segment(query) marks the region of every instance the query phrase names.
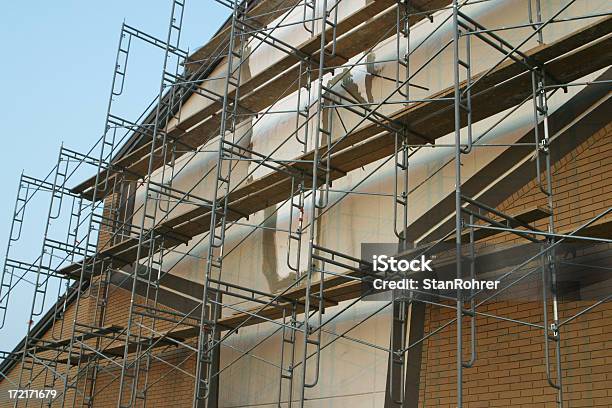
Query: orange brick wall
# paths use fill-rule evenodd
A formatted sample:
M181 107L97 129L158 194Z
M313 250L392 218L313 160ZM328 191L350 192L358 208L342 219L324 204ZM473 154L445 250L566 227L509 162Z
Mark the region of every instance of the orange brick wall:
M510 322L479 316L477 320L477 337L478 353L474 367L464 369L463 396L466 407L555 407L556 390L547 385L545 370L543 334L541 330ZM561 328L561 338L564 400L566 407L609 407L612 400L612 303L609 302ZM454 407L456 403L456 372L455 367L456 349L456 335L454 324L424 342L419 407ZM526 302L520 303L504 301L494 303L478 309L481 312L542 324L542 304L538 302ZM425 333L434 330L456 316L454 310L428 307L426 311ZM571 316L588 306L589 302L568 302L562 304L561 317ZM464 334L464 360L469 360L469 334ZM469 319L464 319L464 329L469 332Z
M115 218L115 209L119 201L119 195L115 193L108 196L104 199L104 204L103 215L104 219L100 225L99 229L98 244L98 249L106 248L112 245L111 241L115 227L110 220Z
M191 354L172 345L156 349L156 356L167 363L152 358L149 373L148 384L156 383L150 388L147 398L149 406L163 406L160 401L173 401L182 406L191 406L193 379L179 370L170 370L168 363L179 365L182 370L193 374L195 360ZM104 309L96 306L96 302L99 278L84 294L79 304L77 323L95 326L104 326L117 325L122 327L126 326L130 302L130 291L111 285L108 294L108 302L110 306L106 308L104 320L100 322L100 314ZM94 407L116 407L119 382L118 377L121 373L120 367L101 358L95 389ZM53 341L70 338L76 310L76 301L67 307L63 318L57 321L52 330L46 332L42 339ZM50 370L37 363L32 372L34 380L28 388L33 389L52 388L62 392L64 386L60 378L53 382ZM9 373L8 378L0 381L0 407L12 406L13 401L9 400L8 390L17 388L22 365L18 362ZM54 351L37 352L37 357L50 359L59 358L60 362L51 368L64 376L67 366L65 360L67 354ZM78 383L79 392L75 397L73 389L67 392L66 406L81 406L84 397L81 393L85 388L85 375ZM121 339L117 340L101 339L99 347L121 347L125 342ZM161 332L170 328L175 324L158 319L154 329ZM29 371L24 370L22 383L27 383L30 375ZM68 376L73 379L77 372L73 363ZM145 317L142 322L145 327L152 327L150 318ZM95 339L85 341L90 347L95 347ZM74 347L73 357L79 356L79 347ZM144 298L137 296L136 302L144 305ZM81 373L85 373L86 362L81 362ZM143 329L142 336L151 335L149 331ZM58 400L53 406L61 406L62 401ZM144 377L140 378L140 385L144 384ZM169 316L160 312L160 316ZM135 334L138 326L131 333Z
M589 138L570 153L561 159L552 169L553 173L552 181L553 187L555 226L556 231L567 232L585 223L612 205L612 181L609 177L612 173L612 122ZM538 189L534 180L514 194L497 208L510 214L534 205L547 206L547 201L544 195ZM536 227L541 228L547 226L547 220L542 220L535 223ZM504 240L509 241L516 239L511 235L506 235ZM606 219L611 219L610 214Z
M22 371L21 363L16 364L9 373L8 378L0 381L0 406L13 406L13 401L9 401L8 390L18 388L20 375L22 375L22 384L28 383L31 377L33 380L28 389L50 389L63 390L62 380L58 377L54 381L52 373L54 371L62 375L66 374L67 367L66 363L60 361L55 365L45 360L46 368L41 363L34 365L34 369L31 372L25 369ZM77 309L75 301L67 307L65 312L61 318L57 319L51 329L46 332L41 338L48 341L56 341L70 338ZM88 290L84 291L83 299L80 300L78 310L78 317L77 321L84 324L92 324L92 316L91 311L95 309L92 303L97 290ZM36 352L37 359L65 359L66 354L59 354L55 351ZM72 401L74 398L74 391L70 389L67 393L67 401ZM73 367L70 372L70 376L74 375L75 371ZM60 401L54 406L60 406L62 401ZM66 405L71 406L71 402Z
M466 407L555 407L556 391L548 385L545 372L543 330L528 326L483 316L477 316L477 360L473 368L464 368L463 395ZM612 407L612 302L608 302L562 327L560 333L565 407ZM585 223L612 205L612 122L558 162L553 169L554 215L556 230L566 233ZM419 403L419 407L456 407L456 325L452 324L423 343ZM507 298L503 301L492 301L480 307L477 311L542 325L543 320L542 302L512 302ZM507 199L497 208L510 214L535 205L546 206L547 200L537 187L534 180ZM426 306L425 333L429 333L455 317L454 309ZM593 301L562 301L560 305L561 320L573 315L594 303ZM469 331L470 318L464 319L463 353L465 362L469 359L470 336ZM526 242L509 233L491 240L496 243ZM547 219L534 223L537 228L546 228ZM518 293L526 287L512 289ZM552 365L553 378L556 371Z

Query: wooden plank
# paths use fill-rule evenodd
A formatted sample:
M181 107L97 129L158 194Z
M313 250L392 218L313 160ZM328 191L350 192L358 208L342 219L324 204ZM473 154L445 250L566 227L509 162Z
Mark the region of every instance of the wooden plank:
M507 214L511 217L519 221L520 222L495 218L494 221L497 221L506 225L510 228L515 228L522 227L521 223L528 224L548 217L551 213L550 210L539 207L530 207L520 211L520 212L513 214ZM501 230L482 228L474 228L474 241L480 241L487 238L504 233L505 232ZM461 241L468 244L470 237L470 233L467 231L461 234ZM445 241L447 242L455 242L454 236ZM490 226L497 227L497 225L487 223L482 226Z
M56 341L47 341L44 339L30 339L35 342L28 351L29 353L37 351L41 351L58 350L65 347L71 343L72 337ZM92 339L102 337L108 334L121 332L124 328L117 325L107 325L84 333L75 335L74 338L82 342Z

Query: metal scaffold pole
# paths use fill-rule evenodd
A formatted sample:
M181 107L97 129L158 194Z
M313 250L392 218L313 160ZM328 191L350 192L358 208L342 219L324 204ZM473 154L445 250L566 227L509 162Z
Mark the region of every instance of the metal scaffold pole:
M119 384L117 408L133 407L137 400L146 401L149 372L151 361L149 351L154 341L153 336L145 326L145 314L138 309L143 308L146 313L151 298L153 298L153 313L150 331L155 334L157 294L156 283L162 270L165 238L157 229L158 214L161 204L152 199L152 194L163 194L166 165L172 154L172 149L167 136L167 126L173 114L176 88L174 86L178 70L187 54L180 50L180 37L185 6L185 0L173 0L172 3L166 39L161 46L164 50L163 66L151 138L151 148L149 156L147 172L143 181L144 200L142 205L135 262L131 279L131 287L130 302L125 333L125 344ZM161 179L161 190L156 190L152 182L154 163L159 153L157 143L160 143L162 168ZM141 280L144 280L145 287L143 296L139 296L137 289ZM172 58L177 58L175 72L169 72L172 62ZM143 272L139 260L147 257ZM144 298L144 307L138 303ZM170 87L167 93L168 83Z
M104 131L99 143L99 155L96 164L96 177L90 207L86 216L86 234L84 238L84 246L86 250L91 244L95 245L95 239L101 236L93 234L97 222L95 214L101 206L96 199L100 190L104 191L108 189L109 178L103 174L103 169L109 167L115 148L117 130L112 128L110 124L113 105L115 98L120 96L123 92L130 49L130 38L126 38L123 25L120 34L117 49L110 92L104 126ZM96 275L96 269L100 268L97 276L101 284L104 280L104 266L105 260L97 259L95 250L92 256L84 256L81 261L76 286L75 311L65 361L64 387L61 396L62 406L66 406L69 396L69 390L73 390L73 405L76 400L78 387L81 358L83 347L76 338L79 328L81 297L87 297L82 289L85 283ZM76 366L72 367L74 349L77 348ZM70 373L75 371L74 380L70 380ZM106 304L104 299L95 306ZM90 403L83 394L85 405ZM96 330L94 325L92 330Z
M459 69L459 8L458 0L453 0L453 31L454 79L454 132L455 136L454 140L455 146L454 150L455 172L455 254L456 279L462 279L462 260L461 235L463 230L461 188L462 183L461 174L461 110L462 106L461 101L461 87ZM463 335L462 331L463 309L462 291L457 289L456 294L456 374L457 382L456 389L457 395L456 404L458 408L463 407Z
M211 381L213 373L213 353L218 353L219 346L213 346L216 336L216 320L220 312L218 303L210 302L211 278L221 279L222 265L223 261L228 205L228 197L231 186L232 160L233 156L231 150L226 150L225 144L227 135L233 136L236 130L241 76L240 65L242 61L246 39L239 37L242 26L240 20L244 12L241 1L233 0L232 5L231 26L230 30L224 84L223 103L220 122L218 149L216 164L216 177L214 182L206 263L203 279L203 287L197 348L193 408L198 408L205 406L211 393ZM231 89L234 93L233 98L230 94ZM236 59L238 68L234 68Z

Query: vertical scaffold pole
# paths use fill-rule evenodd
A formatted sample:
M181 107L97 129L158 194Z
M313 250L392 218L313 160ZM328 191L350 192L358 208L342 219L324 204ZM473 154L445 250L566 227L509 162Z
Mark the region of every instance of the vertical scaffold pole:
M215 339L217 333L216 328L216 320L220 314L220 296L217 291L216 299L210 300L212 273L219 275L215 279L220 279L222 267L228 204L229 196L233 154L230 149L225 148L226 133L230 132L235 135L238 112L241 67L246 40L246 38L237 39L244 27L239 20L246 11L239 0L233 0L227 59L227 64L219 131L219 143L217 155L216 175L211 203L209 235L205 269L203 280L203 291L201 303L200 326L198 337L193 401L192 408L201 408L209 402L213 372L213 354L215 349L219 350L220 344ZM234 66L234 59L237 59L237 67ZM235 49L239 44L239 52ZM227 126L231 120L231 127Z
M138 388L143 346L147 348L145 352L149 353L148 346L151 335L146 342L141 341L143 326L141 313L139 322L134 319L135 312L138 307L137 301L138 297L137 288L140 279L144 278L147 286L147 292L144 296L148 303L148 292L152 275L151 264L161 267L161 258L163 254L164 237L156 231L157 213L159 206L151 196L151 176L154 170L155 158L159 155L157 151L158 141L162 149L161 155L163 162L161 166L165 166L168 152L167 134L164 119L171 115L172 94L174 87L168 97L168 102L163 101L166 88L168 66L172 55L176 55L179 45L182 17L185 5L184 0L172 0L172 5L166 39L163 44L164 52L163 64L158 96L158 101L155 111L154 124L148 163L148 167L143 186L144 199L141 208L142 213L138 233L138 245L132 273L130 303L125 333L123 360L119 384L117 403L118 408L134 406L137 398L146 401L146 383L150 361L148 353L144 362L145 384L141 392ZM140 270L140 259L148 255L143 274ZM150 261L159 250L158 261ZM179 17L177 21L177 12Z
M317 215L318 207L317 198L319 174L318 176L320 153L320 137L323 132L321 124L324 115L323 111L324 87L323 81L325 74L325 59L327 12L327 0L322 0L321 5L321 30L319 56L317 100L317 109L315 129L313 133L313 154L311 188L311 199L309 223L309 234L306 285L304 303L303 345L302 356L301 386L299 402L300 408L305 406L305 389L316 386L319 376L320 348L320 335L318 341L310 338L313 328L310 323L310 318L313 274L315 269L314 260L315 243L317 236ZM311 382L307 382L307 366L308 352L310 343L316 347L316 366L315 379ZM322 293L319 293L319 305L318 309L319 325L321 324L322 304ZM322 288L323 277L321 275L319 288ZM327 150L328 160L332 152ZM332 138L328 137L328 141Z
M455 170L455 238L456 246L455 250L456 274L456 279L461 279L462 275L461 260L462 262L461 247L462 216L461 181L461 96L459 65L459 39L458 0L453 0L452 5L453 43L454 73L454 126L455 144L454 148ZM463 309L462 294L460 290L456 290L456 297L456 379L457 407L462 408L462 402L463 360L462 351L462 325Z
M545 367L548 384L557 391L557 406L563 408L562 370L561 363L561 345L559 331L559 306L557 288L557 270L555 256L555 240L554 235L550 235L547 239L545 244L548 249L543 257L542 273L543 325ZM536 67L532 72L534 129L536 152L536 178L540 191L545 195L550 214L548 218L548 234L554 234L554 198L553 193L548 110L548 99L546 91L546 74L543 67ZM555 357L556 383L551 374L549 341L553 340L555 347ZM548 291L550 287L552 298L552 322L549 321L548 300ZM546 180L542 180L541 155L544 155L544 176ZM540 118L542 123L543 134L540 141Z

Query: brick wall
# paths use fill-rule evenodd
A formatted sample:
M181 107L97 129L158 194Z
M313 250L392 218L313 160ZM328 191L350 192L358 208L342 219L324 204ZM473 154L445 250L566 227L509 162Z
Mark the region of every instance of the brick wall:
M177 365L186 372L193 373L195 360L191 352L182 350L173 345L170 345L156 349L156 359L152 359L150 364L148 384L156 384L150 388L147 396L148 406L163 406L162 401L172 401L180 406L191 406L193 378L179 370L170 370L169 363ZM98 326L117 325L121 327L126 326L130 303L130 291L111 285L108 294L108 306L105 311L104 319L100 321L100 314L105 308L96 307L98 288L104 289L104 285L98 277L84 293L79 303L77 323ZM119 382L117 377L122 373L119 366L101 358L94 393L94 407L116 407ZM68 306L62 319L58 319L51 330L47 331L41 338L50 341L56 341L70 338L77 307L74 301ZM50 389L63 390L63 384L60 378L53 379L51 371L41 364L36 364L31 374L34 379L28 389ZM7 379L0 381L0 406L12 406L13 401L9 400L8 390L17 388L22 366L19 362L10 371ZM78 384L79 393L75 395L74 390L69 390L66 399L66 406L82 406L84 397L81 392L86 389L85 378L91 379L94 371L90 369L85 376L86 363L82 362L80 366L83 375ZM36 356L40 359L60 359L56 366L46 365L61 375L65 375L67 369L66 354L55 351L38 352ZM124 343L123 339L113 340L102 338L99 345L95 346L96 339L85 341L89 346L100 349L107 347L122 347ZM158 319L155 325L155 330L160 332L171 329L174 323ZM151 318L143 317L142 326L153 327ZM24 369L22 383L27 383L30 377L30 372ZM72 363L69 378L74 379L77 371ZM73 358L79 355L78 344L73 350ZM144 304L144 298L137 296L136 303ZM151 331L143 330L142 336L151 335ZM62 406L61 398L52 406ZM161 317L172 317L168 314L159 313ZM161 310L172 310L167 308L158 305ZM144 377L140 378L140 385L144 384ZM135 325L132 333L135 334L138 326ZM141 369L142 374L148 370ZM140 317L134 319L140 322Z
M107 248L112 245L111 239L113 239L113 234L115 230L115 223L111 220L115 220L115 210L119 202L119 193L114 193L107 196L104 200L104 204L102 216L104 218L99 226L98 245L98 249Z
M64 355L52 350L35 353L40 362L33 366L33 370L22 369L21 363L17 363L9 372L6 379L0 380L0 406L13 406L13 400L9 400L8 390L17 389L21 374L22 378L21 383L26 384L32 379L29 389L50 389L63 390L63 385L60 377L53 378L53 371L64 376L67 367L65 362L60 361L55 364L46 360L61 359ZM73 323L77 310L77 303L73 301L55 321L51 329L47 330L40 338L50 342L69 338L72 331ZM93 308L91 304L93 297L88 295L94 293L88 289L84 293L84 298L79 302L77 322L86 323L91 323L90 312ZM74 390L69 390L66 398L67 406L71 406L75 397ZM53 406L62 406L60 401ZM72 368L71 375L76 371ZM58 309L62 309L61 304ZM27 363L26 367L31 366Z
M545 371L543 335L542 330L514 323L480 316L477 320L477 335L478 353L476 363L473 367L464 369L464 395L465 407L555 407L556 391L547 384ZM612 399L612 303L605 304L562 328L561 337L564 399L567 407L609 407ZM419 407L454 407L456 399L455 352L456 339L454 324L424 343ZM542 304L538 302L526 302L520 303L504 301L492 303L478 310L482 312L542 324ZM425 333L430 332L456 316L453 309L427 308L426 313ZM565 302L561 308L561 318L571 316L591 304L586 302ZM464 360L469 359L469 334L464 334ZM464 328L469 331L469 319L464 319Z
M555 407L556 391L548 385L546 378L543 329L487 317L477 316L477 359L474 367L464 369L463 395L466 407ZM612 399L612 302L607 302L565 325L560 332L565 407L610 407ZM556 231L568 233L609 207L612 201L612 123L588 139L576 149L559 161L553 169L554 213ZM456 403L456 325L452 324L423 343L419 403L419 407L454 407ZM480 307L477 311L541 325L543 321L543 305L541 301L510 301L511 294L502 301L492 301ZM536 205L546 206L547 200L539 190L534 180L507 199L497 208L508 213ZM425 333L429 333L455 317L454 309L427 306L426 310ZM560 320L574 315L595 302L580 299L580 301L560 301ZM469 331L470 318L464 319L463 353L465 362L469 359L470 336ZM496 243L525 243L513 235L507 234L490 240ZM526 284L513 289L517 295L530 285ZM548 224L546 219L535 223L536 227L543 228ZM604 288L599 295L610 294L609 288ZM601 221L609 221L612 217L608 216ZM552 365L553 378L556 371Z

